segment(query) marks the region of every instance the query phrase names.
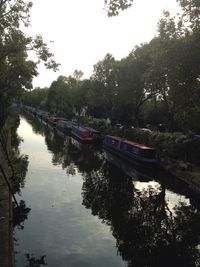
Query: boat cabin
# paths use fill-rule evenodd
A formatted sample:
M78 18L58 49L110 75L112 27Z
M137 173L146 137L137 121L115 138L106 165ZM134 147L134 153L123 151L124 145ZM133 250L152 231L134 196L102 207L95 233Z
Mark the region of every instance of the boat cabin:
M72 129L72 127L76 125L77 124L71 121L68 121L64 119L59 119L56 123L56 128L57 128L61 131L65 133L70 133Z
M85 130L86 128L89 132L89 136L92 137L93 140L96 141L94 140L98 141L102 140L102 137L100 132L99 131L89 127L85 127Z
M83 127L79 126L72 126L72 131L71 133L73 137L77 138L82 141L92 141L92 136L91 138L89 130Z
M126 139L119 137L115 136L111 136L107 135L104 140L103 143L104 147L106 147L113 151L114 152L118 153L120 155L125 156L132 159L139 160L145 162L153 162L157 161L156 156L156 150L152 148L145 146L145 145L130 141Z

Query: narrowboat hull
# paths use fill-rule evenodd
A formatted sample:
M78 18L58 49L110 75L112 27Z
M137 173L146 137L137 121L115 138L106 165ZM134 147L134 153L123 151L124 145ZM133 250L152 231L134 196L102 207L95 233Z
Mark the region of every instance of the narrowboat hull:
M129 155L129 154L122 150L113 148L113 147L103 142L103 147L104 149L109 151L109 152L113 153L123 159L128 161L129 163L134 164L142 164L146 166L151 167L159 166L159 160L157 159L150 159L142 157L138 155L138 156L134 154Z
M152 181L153 178L155 178L155 174L158 172L154 170L148 170L148 171L143 167L140 165L136 164L132 164L126 160L125 160L111 152L107 150L105 150L105 157L107 162L117 168L135 181L143 181L147 182Z

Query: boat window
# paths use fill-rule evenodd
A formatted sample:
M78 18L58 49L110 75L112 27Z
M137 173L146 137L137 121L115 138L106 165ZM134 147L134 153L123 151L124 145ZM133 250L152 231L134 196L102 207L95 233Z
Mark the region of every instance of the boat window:
M112 138L112 142L111 142L113 146L118 146L119 142L118 140L113 140Z

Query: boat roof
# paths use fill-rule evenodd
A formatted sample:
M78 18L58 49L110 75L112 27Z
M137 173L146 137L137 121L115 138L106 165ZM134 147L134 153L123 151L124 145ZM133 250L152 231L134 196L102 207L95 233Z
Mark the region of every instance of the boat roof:
M101 133L99 131L94 129L90 127L85 127L85 128L94 133Z
M84 127L76 125L73 125L73 128L75 128L81 131L88 131L88 129Z
M143 144L141 144L131 141L127 140L127 139L116 136L107 135L109 136L107 137L110 137L116 140L121 141L124 143L132 145L141 149L143 149L156 150L153 148L148 147Z
M72 122L70 121L69 121L66 119L60 119L56 122L58 123L62 122L63 123L67 123L68 124Z

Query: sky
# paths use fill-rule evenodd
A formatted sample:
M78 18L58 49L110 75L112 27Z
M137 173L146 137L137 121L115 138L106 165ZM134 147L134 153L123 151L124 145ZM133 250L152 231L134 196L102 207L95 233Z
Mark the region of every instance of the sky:
M31 18L32 26L29 30L30 35L41 34L45 42L47 42L52 52L54 53L56 61L61 64L58 71L47 70L41 65L38 70L39 74L33 81L33 87L49 87L54 80L56 80L59 75L63 75L67 76L72 75L75 69L85 72L83 78L88 78L92 75L93 67L98 61L103 59L106 54L110 53L118 60L128 55L136 45L149 41L155 36L158 21L162 14L163 10L169 10L173 15L178 11L176 0L134 0L133 6L116 17L108 18L104 8L104 0L33 0L33 7L31 13Z

